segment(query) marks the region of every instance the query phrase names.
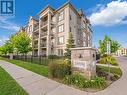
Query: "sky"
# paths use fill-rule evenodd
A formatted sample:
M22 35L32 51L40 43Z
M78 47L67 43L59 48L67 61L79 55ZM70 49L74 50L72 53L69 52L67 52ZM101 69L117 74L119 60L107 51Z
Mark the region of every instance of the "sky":
M92 38L93 36L93 46L99 47L98 46L98 41L103 39L105 34L111 37L111 39L116 40L121 44L121 47L127 47L127 0L70 0L70 1L72 4L76 9L80 9L80 8L84 11L87 18L89 18L92 25L92 29L93 33ZM29 16L32 16L37 17L37 13L47 5L51 5L53 8L57 8L61 6L63 4L69 0L16 0L15 1L15 14L12 18L12 16L1 16L0 14L0 45L3 44L7 39L8 41L9 36L19 30L20 27L26 25L28 20Z

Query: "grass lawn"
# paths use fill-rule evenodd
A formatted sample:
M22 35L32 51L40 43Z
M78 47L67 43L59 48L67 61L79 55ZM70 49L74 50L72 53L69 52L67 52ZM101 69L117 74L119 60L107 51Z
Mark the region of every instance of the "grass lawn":
M122 73L122 72L120 68L111 67L111 69L110 67L111 73L120 75L121 77ZM108 72L108 67L102 66L97 66L97 69L99 69L104 72Z
M35 57L27 56L26 58L22 57L19 57L18 59L18 57L14 60L21 60L26 62L35 63L41 65L47 66L51 63L55 61L63 61L64 59L65 58L60 58L52 59L45 57Z
M5 70L0 67L0 95L28 95L16 82Z
M31 71L35 72L36 73L47 77L48 75L48 67L46 66L41 65L28 62L26 62L18 60L12 60L5 58L0 58L2 60L4 60L19 66Z

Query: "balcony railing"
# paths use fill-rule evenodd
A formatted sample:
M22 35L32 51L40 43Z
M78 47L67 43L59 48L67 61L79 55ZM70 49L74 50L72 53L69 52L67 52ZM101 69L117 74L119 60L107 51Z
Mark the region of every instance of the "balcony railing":
M41 46L42 47L46 47L46 43L42 43Z
M42 21L41 27L45 26L46 24L47 26L48 21L44 21L43 23Z
M42 32L41 34L41 38L42 37L47 35L47 32Z
M39 37L39 35L35 35L37 36L33 36L33 39L38 39Z
M33 31L34 29L34 31L38 29L39 29L39 25L34 25Z
M33 46L34 48L38 48L38 44L34 44Z

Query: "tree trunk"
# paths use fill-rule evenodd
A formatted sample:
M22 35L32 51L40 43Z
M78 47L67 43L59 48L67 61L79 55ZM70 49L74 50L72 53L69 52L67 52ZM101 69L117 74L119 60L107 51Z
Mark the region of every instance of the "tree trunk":
M13 53L8 54L10 55L10 59L13 59Z

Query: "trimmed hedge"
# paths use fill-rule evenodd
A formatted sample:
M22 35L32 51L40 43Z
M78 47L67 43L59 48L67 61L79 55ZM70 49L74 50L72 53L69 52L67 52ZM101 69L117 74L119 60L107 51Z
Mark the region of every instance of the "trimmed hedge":
M56 55L55 55L49 55L48 58L51 59L56 59L60 57Z

